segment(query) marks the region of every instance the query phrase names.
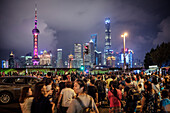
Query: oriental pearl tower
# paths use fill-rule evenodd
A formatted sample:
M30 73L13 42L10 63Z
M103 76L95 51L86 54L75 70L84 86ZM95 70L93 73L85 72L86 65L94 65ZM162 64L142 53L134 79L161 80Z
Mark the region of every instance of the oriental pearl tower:
M32 59L33 65L39 65L39 61L38 52L38 36L40 32L37 28L37 6L35 3L35 26L33 30L32 29L33 39L33 58Z

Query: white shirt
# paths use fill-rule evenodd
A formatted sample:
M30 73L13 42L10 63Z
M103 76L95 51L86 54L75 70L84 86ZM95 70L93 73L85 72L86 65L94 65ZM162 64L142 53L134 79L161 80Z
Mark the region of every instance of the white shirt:
M66 88L62 89L61 93L63 97L62 100L62 106L65 107L69 107L70 104L74 96L76 96L76 94L73 89L69 88Z

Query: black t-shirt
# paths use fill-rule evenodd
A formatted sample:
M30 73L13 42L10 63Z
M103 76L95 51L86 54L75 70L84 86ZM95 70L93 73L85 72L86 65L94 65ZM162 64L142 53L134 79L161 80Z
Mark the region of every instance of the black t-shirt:
M95 100L97 91L97 87L95 86L88 86L88 94L93 97L94 101Z
M38 100L39 101L35 101L35 100L34 98L32 104L31 109L31 113L52 113L52 105L49 100L49 98L42 95Z

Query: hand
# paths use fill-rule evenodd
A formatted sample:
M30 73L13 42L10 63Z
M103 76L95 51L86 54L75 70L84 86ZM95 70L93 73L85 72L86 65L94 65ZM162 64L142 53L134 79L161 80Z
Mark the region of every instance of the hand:
M60 104L57 104L57 108L59 109L60 108Z

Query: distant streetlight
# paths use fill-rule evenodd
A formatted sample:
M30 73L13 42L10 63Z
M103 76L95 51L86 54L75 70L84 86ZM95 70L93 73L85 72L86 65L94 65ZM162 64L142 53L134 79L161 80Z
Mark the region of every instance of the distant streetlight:
M125 55L125 38L125 37L129 34L125 33L120 36L123 38L124 38L123 40L124 50L124 63L123 68L125 73L126 60Z

